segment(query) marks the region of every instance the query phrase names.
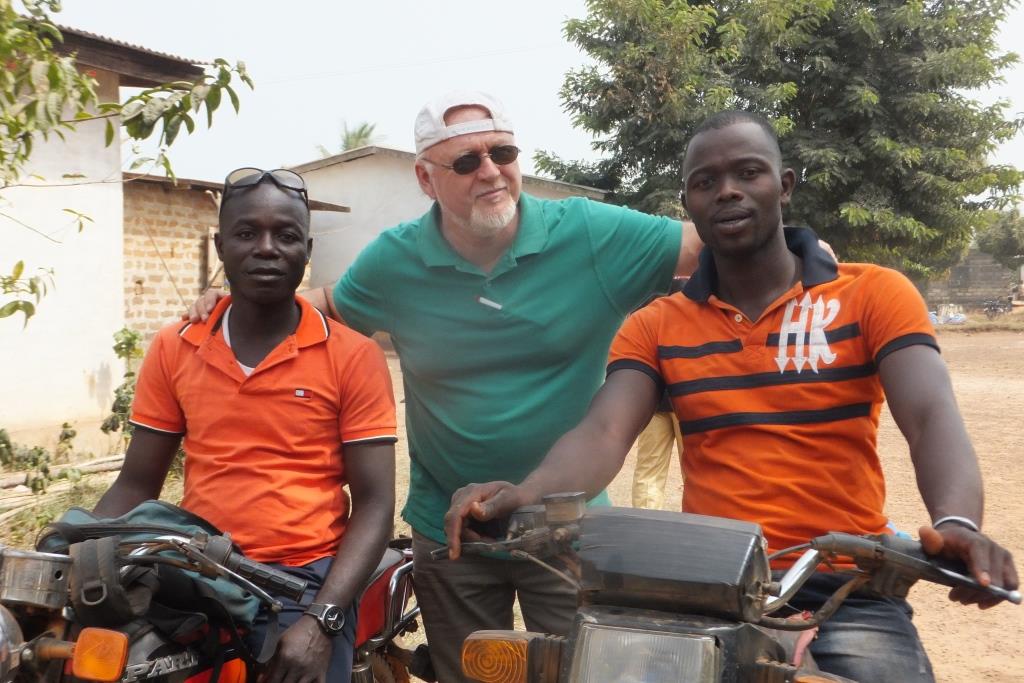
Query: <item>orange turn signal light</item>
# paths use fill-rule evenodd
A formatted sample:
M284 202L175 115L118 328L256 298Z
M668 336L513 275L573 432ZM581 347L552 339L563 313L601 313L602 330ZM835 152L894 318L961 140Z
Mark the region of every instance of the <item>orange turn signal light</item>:
M127 660L129 644L127 634L105 629L89 627L82 630L76 639L72 661L72 673L77 678L108 683L121 680Z
M526 683L528 670L527 657L529 642L540 634L527 632L497 631L478 631L473 633L464 641L462 651L462 667L465 675L483 683Z
M841 680L847 680L845 679L840 679L829 674L818 672L810 672L805 671L801 672L797 672L793 679L794 683L834 683Z

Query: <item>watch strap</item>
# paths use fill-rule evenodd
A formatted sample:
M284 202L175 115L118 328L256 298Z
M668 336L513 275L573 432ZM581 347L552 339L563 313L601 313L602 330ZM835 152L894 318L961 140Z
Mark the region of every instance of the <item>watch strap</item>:
M314 617L325 634L332 636L336 635L341 632L345 622L345 614L342 609L336 605L328 603L311 603L303 613ZM333 623L329 626L326 616L331 609L337 610L338 615L337 619L340 623L335 626Z
M311 603L307 608L304 614L313 616L318 619L321 619L326 612L332 605L324 603Z

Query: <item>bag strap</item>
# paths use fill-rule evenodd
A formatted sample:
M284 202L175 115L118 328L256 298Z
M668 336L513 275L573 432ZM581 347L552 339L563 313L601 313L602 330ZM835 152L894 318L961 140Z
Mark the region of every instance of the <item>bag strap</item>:
M71 601L80 622L89 625L115 627L121 626L144 614L148 610L156 584L156 578L150 570L132 571L123 578L120 574L120 567L117 561L118 536L110 536L102 538L85 540L69 546L69 553L75 564L70 579Z
M99 539L124 534L149 534L154 536L173 535L179 536L183 535L182 529L167 526L153 525L133 525L111 522L100 522L84 524L75 524L63 522L53 522L44 527L37 540L36 545L37 549L47 543L52 537L57 536L64 540L68 546L88 540ZM50 550L60 552L60 548Z
M268 627L258 654L254 653L242 639L240 635L240 629L236 626L233 618L220 601L213 590L208 584L197 582L197 589L202 599L203 608L215 616L225 624L232 644L248 664L261 666L269 662L276 650L280 634L278 614L271 609L268 613Z

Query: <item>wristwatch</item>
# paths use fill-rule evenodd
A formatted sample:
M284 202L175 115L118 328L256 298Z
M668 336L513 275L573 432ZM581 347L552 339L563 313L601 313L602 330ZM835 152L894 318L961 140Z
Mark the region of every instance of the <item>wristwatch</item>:
M345 615L342 609L337 605L325 603L311 603L305 613L314 617L325 634L331 636L335 636L341 632L345 623Z

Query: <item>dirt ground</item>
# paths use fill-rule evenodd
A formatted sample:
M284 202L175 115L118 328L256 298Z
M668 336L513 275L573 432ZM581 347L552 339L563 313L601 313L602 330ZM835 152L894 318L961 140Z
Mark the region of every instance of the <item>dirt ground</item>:
M1018 523L1024 516L1024 434L1024 333L1008 332L963 333L950 332L939 335L943 354L950 368L956 393L983 470L986 498L985 530L1013 552L1020 566L1024 556L1024 528ZM939 683L965 683L969 682L1010 683L1024 680L1024 607L1002 604L986 612L948 602L944 588L928 584L918 584L909 597L916 611L915 622L931 658ZM888 514L898 527L914 532L929 520L918 493L906 444L888 413L884 411L879 442L888 488ZM634 461L632 454L609 490L615 503L628 506ZM408 464L404 427L400 427L398 489L398 499L401 504L408 485ZM666 492L666 508L678 509L682 490L678 468L672 468ZM402 399L402 384L396 357L389 356L397 398ZM396 530L408 533L408 526L396 518ZM399 402L399 424L404 424L404 405Z

